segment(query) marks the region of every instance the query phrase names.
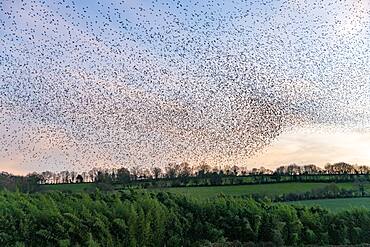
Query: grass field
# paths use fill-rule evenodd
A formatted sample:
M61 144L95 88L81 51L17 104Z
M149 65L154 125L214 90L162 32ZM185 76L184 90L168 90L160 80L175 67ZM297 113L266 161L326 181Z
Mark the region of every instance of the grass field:
M153 191L166 191L174 193L178 193L187 195L191 195L200 198L208 198L216 196L221 193L227 195L236 196L247 195L251 194L256 193L269 196L273 195L277 195L289 193L296 193L309 191L316 188L322 188L328 185L328 183L298 183L289 183L269 184L247 185L222 186L196 187L183 187L167 188L153 189ZM339 188L343 188L350 189L354 187L353 183L341 183L337 184Z
M305 183L290 183L269 184L247 185L221 186L197 187L180 187L168 188L148 189L154 192L163 191L192 196L201 199L205 199L214 197L222 193L226 195L237 196L253 194L257 194L269 196L291 193L299 193L309 191L318 188L322 188L328 185L328 183ZM339 199L329 199L309 200L290 202L284 202L284 203L293 205L314 206L320 206L334 212L336 212L353 208L366 208L370 210L370 198L341 198ZM96 188L96 184L92 183L83 183L79 184L64 184L42 185L42 191L50 191L54 190L63 191L70 191L75 192L88 190L92 191ZM338 183L338 188L353 189L355 185L352 183ZM365 190L370 191L370 185L367 185Z
M151 189L147 189L154 192L159 191L165 191L179 194L190 195L202 199L214 197L222 193L226 195L237 196L255 194L270 196L272 196L290 193L300 193L327 186L330 183L308 183L293 182L289 183L267 184L245 185L221 186L193 187L180 187ZM61 184L43 185L41 191L50 191L54 190L75 192L88 190L93 191L97 184L91 183L82 183L80 184ZM338 188L353 189L355 185L352 183L338 183ZM370 185L369 184L365 190L370 191ZM116 188L121 188L118 184Z
M353 208L365 208L370 209L370 198L342 198L338 199L331 199L309 200L303 201L287 202L284 203L294 205L313 206L320 206L329 210L336 212Z
M92 183L81 183L77 184L52 184L42 185L41 188L42 191L51 191L55 190L62 191L70 191L75 192L80 191L91 190L95 188L96 188L96 184Z

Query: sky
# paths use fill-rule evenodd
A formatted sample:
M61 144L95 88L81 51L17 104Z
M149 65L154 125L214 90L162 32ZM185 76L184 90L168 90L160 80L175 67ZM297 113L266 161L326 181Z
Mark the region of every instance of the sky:
M324 127L320 126L319 130L313 127L302 128L292 131L286 132L282 135L261 153L248 160L248 164L252 167L275 167L288 164L316 164L323 168L328 163L332 164L341 161L350 163L356 165L369 165L370 155L368 151L370 148L370 144L369 140L370 136L368 131L361 130L357 129L349 130L338 129L338 127Z
M275 167L292 163L321 165L342 161L370 166L369 148L370 106L370 2L365 0L311 1L300 0L292 1L273 0L267 1L80 1L0 1L0 169L15 173L49 170L58 171L66 169L85 170L95 167L139 166L165 165L170 162L188 161L194 165L204 161L212 165L236 165Z

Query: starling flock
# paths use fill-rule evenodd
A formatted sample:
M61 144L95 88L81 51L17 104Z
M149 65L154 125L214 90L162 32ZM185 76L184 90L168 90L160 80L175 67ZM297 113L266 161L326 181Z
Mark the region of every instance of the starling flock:
M46 164L60 170L66 165L85 168L99 166L164 165L169 162L190 161L197 162L205 160L219 164L234 159L246 160L262 150L283 132L298 127L327 125L367 129L370 125L370 2L366 0L196 0L111 1L45 0L2 0L0 7L0 158L17 158L24 165Z

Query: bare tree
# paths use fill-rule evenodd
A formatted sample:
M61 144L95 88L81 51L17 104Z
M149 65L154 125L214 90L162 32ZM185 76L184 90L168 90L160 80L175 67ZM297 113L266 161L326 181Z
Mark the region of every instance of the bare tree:
M152 170L152 174L153 172L154 179L157 179L161 176L162 172L161 168L157 167L153 167Z

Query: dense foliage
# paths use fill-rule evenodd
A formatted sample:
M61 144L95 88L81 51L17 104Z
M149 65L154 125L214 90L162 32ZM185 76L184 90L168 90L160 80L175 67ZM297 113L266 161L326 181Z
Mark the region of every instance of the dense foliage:
M41 176L35 173L31 174L29 174L26 176L19 176L13 175L9 173L4 172L0 172L0 190L2 189L6 189L12 191L21 190L19 191L26 192L33 192L37 191L39 186L38 185L41 179Z
M197 200L193 198L164 193L152 193L128 191L113 193L103 193L98 191L92 194L82 193L68 193L56 192L27 194L3 191L0 195L0 246L210 246L214 243L226 243L241 244L251 246L265 244L263 246L337 244L347 244L370 243L370 211L363 209L354 209L349 211L333 214L320 208L295 207L283 204L267 202L257 202L250 198L237 198L221 196L211 200Z
M305 200L325 199L344 198L365 197L369 197L369 193L365 191L363 184L359 183L357 184L358 188L354 187L354 189L349 189L341 188L336 184L332 183L320 188L315 188L305 192L288 193L284 193L275 195L269 195L269 199L274 202L300 201ZM258 193L254 193L250 195L244 195L244 197L251 197L258 201L265 199L266 195Z

